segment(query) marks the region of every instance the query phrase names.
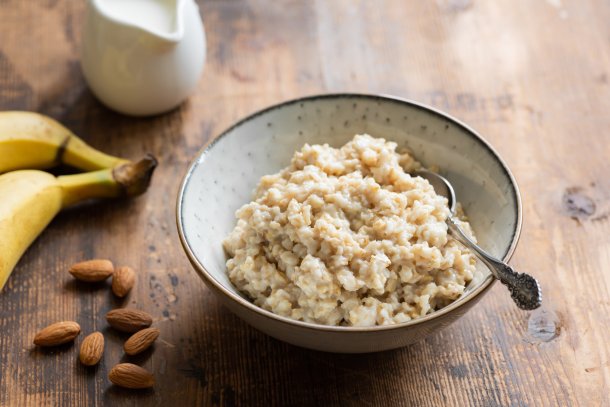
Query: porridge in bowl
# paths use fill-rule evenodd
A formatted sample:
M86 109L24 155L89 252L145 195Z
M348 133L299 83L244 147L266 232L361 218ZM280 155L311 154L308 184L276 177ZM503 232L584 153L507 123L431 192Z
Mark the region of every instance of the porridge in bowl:
M450 214L446 198L436 194L427 180L409 174L422 167L408 152L396 152L396 143L365 135L357 135L340 149L325 145L306 145L293 156L290 165L276 174L262 177L255 192L254 199L236 212L237 225L222 243L228 255L227 272L232 283L258 306L280 315L298 320L328 325L363 326L386 325L404 322L426 315L447 305L459 297L476 272L474 255L449 236L445 220ZM472 237L472 230L463 215L459 225Z

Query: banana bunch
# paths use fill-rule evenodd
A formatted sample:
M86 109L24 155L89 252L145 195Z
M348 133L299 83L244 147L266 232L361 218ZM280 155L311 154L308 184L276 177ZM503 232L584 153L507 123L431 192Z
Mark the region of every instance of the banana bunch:
M139 195L146 191L157 163L156 159L150 155L135 163L105 154L91 147L55 120L39 114L27 112L0 112L0 290L2 289L15 266L28 247L62 209L85 200ZM50 168L59 164L65 164L88 172L71 175L56 176L40 170Z

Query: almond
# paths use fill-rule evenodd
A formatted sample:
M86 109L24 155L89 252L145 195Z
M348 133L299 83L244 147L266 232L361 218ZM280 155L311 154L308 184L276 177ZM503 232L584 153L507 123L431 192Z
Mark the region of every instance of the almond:
M102 259L95 259L93 260L84 261L73 265L68 271L78 280L88 282L99 282L108 278L115 271L111 261Z
M103 335L99 332L94 332L86 337L81 344L79 358L82 364L89 366L93 366L97 364L100 360L103 354L104 348L104 339Z
M156 328L148 328L140 331L131 336L124 344L124 350L126 354L131 355L135 355L141 353L152 345L159 335L160 331Z
M113 367L109 373L108 377L113 384L130 389L140 389L149 388L153 386L155 382L153 375L145 369L134 364L128 363L121 363Z
M152 324L152 317L146 312L134 309L121 308L113 310L106 314L106 318L109 324L114 328L120 331L131 333L134 333L148 327Z
M115 295L121 298L127 295L134 285L135 281L135 273L133 269L129 267L118 267L114 272L112 279L112 290Z
M39 346L56 346L73 341L80 332L80 327L78 323L71 321L63 321L52 324L46 327L35 335L33 343Z

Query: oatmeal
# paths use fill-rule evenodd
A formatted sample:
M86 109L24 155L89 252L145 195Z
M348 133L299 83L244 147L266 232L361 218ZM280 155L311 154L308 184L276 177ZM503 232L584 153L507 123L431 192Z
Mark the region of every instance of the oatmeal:
M365 135L357 135L348 143L339 149L324 145L306 145L293 156L290 166L275 174L262 177L255 193L254 200L236 211L237 225L222 244L228 254L227 272L232 283L258 306L280 315L299 320L328 325L369 326L400 323L420 317L446 306L460 296L475 274L475 257L448 235L445 219L450 215L446 198L437 195L426 179L408 174L422 167L408 152L396 153L396 143ZM463 219L459 225L471 236L470 225Z

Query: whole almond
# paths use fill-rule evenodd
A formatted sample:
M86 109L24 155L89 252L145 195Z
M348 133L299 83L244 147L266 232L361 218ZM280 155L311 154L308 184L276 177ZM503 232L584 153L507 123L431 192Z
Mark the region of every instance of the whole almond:
M120 309L116 309L111 311L106 314L106 318L109 324L114 328L120 331L131 333L133 333L149 327L152 323L152 317L146 312L134 309L122 308Z
M95 259L74 264L68 271L78 280L88 282L99 282L108 278L115 271L111 261L102 259Z
M160 331L156 328L148 328L140 331L131 336L124 344L124 350L126 354L131 355L135 355L141 353L152 345L159 335Z
M115 270L112 279L112 290L115 295L121 298L127 295L134 285L136 276L133 269L125 266L126 267L120 267Z
M113 384L130 389L140 389L149 388L153 386L155 382L153 375L145 369L134 364L128 363L121 363L113 367L109 373L109 379Z
M63 321L52 324L46 327L36 334L33 342L35 345L47 347L48 346L56 346L73 341L80 332L80 327L78 323L71 321Z
M82 364L89 366L93 366L97 364L100 360L103 354L104 348L104 339L103 335L99 332L94 332L86 337L81 344L79 358Z

